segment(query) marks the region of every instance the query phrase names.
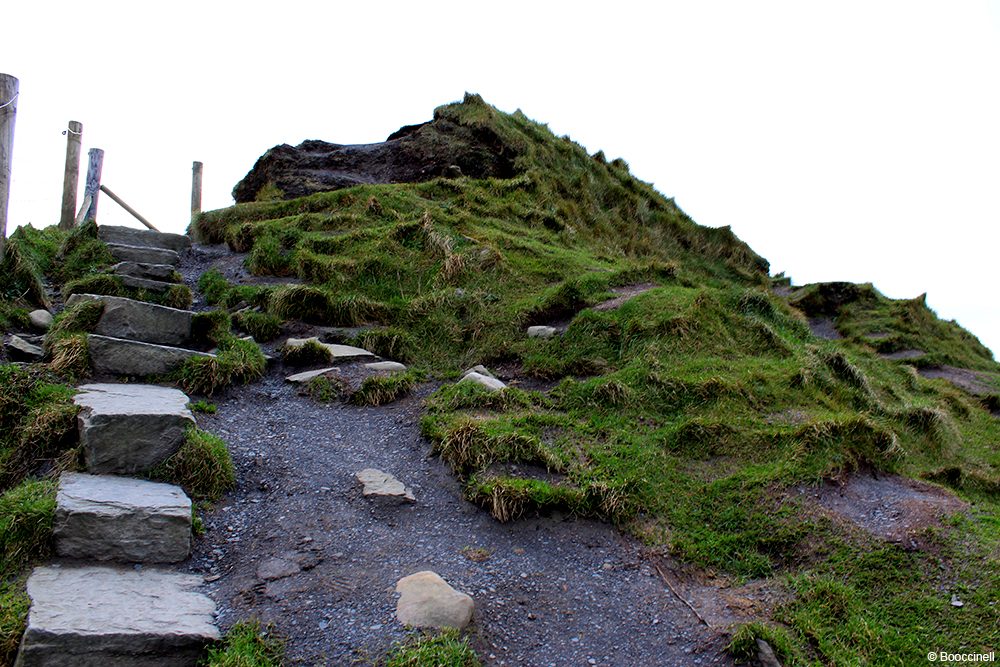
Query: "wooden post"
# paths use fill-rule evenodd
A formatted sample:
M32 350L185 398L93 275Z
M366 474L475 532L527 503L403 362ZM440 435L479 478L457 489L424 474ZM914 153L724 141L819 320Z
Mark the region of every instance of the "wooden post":
M191 211L192 217L192 221L197 214L201 212L202 186L203 163L198 161L193 162L192 177Z
M91 148L88 153L88 169L85 188L85 197L90 196L90 206L84 217L84 221L96 220L98 201L98 196L100 192L100 183L103 164L104 150L97 148Z
M160 231L134 209L131 207L107 187L101 184L100 190L107 194L110 198L121 206L149 229L155 231Z
M11 163L17 102L19 91L19 82L17 78L7 74L0 74L0 259L2 259L6 236L7 220L11 173Z
M59 225L60 229L69 229L75 226L77 193L78 187L83 124L77 121L69 121L68 127L65 133L67 137L67 144L61 214Z

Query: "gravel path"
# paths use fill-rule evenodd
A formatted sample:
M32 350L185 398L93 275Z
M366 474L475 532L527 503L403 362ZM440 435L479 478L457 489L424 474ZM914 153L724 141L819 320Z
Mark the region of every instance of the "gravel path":
M476 600L472 643L489 665L689 665L732 664L721 644L664 585L639 545L604 523L557 516L500 524L461 497L459 486L445 466L429 454L429 445L418 433L422 399L434 388L424 385L416 396L380 409L318 404L298 394L275 369L261 382L216 396L218 415L199 415L200 425L228 441L238 470L239 488L206 513L207 536L198 540L189 569L208 576L208 593L218 602L222 626L253 615L273 624L288 638L289 661L300 666L375 662L406 633L395 620L395 582L402 576L430 568ZM413 489L418 501L412 505L381 504L362 497L354 472L372 466L393 474Z

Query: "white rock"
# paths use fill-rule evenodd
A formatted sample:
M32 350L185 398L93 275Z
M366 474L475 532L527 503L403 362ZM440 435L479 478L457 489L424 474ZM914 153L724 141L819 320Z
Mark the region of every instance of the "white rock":
M377 362L373 362L365 364L365 368L370 370L384 372L404 372L408 369L404 364L392 361L381 361Z
M471 621L474 609L473 599L468 595L457 591L433 571L422 571L400 579L396 585L396 591L402 595L397 603L396 614L400 623L411 627L453 628L462 629Z
M30 312L28 316L31 326L39 330L46 331L50 328L53 322L53 315L46 310L42 309L38 309Z
M462 376L464 377L469 374L475 372L490 378L494 378L497 377L484 366L480 364L472 367L463 372Z
M490 391L498 391L506 388L506 384L495 378L483 375L477 372L473 371L464 376L458 383L472 383L480 385Z
M147 568L140 569L91 566L81 567L46 566L36 568L26 583L31 604L27 625L15 666L20 667L59 665L90 667L194 667L202 657L205 645L220 638L214 619L215 603L197 590L202 577Z
M356 479L364 485L363 496L368 496L392 498L414 502L415 498L411 490L391 474L372 468L366 468L356 473Z
M534 326L528 327L527 332L528 337L541 338L550 338L556 335L557 331L556 327L538 325L540 326Z
M324 343L320 342L319 337L311 337L309 338L288 338L284 345L288 347L299 347L304 346L307 342L312 341L327 348L330 352L333 361L343 361L356 359L373 358L376 356L370 352L361 348L344 345Z
M307 383L317 377L324 376L330 373L341 371L339 367L328 367L320 369L302 372L286 377L286 381L299 384Z

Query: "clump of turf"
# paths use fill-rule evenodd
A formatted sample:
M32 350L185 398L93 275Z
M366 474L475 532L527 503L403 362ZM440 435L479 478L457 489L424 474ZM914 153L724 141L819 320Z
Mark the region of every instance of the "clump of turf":
M220 645L211 647L203 663L207 667L281 667L284 663L285 641L277 635L271 626L263 627L257 619L235 623L227 632Z
M45 557L50 551L50 543L55 511L56 483L49 481L27 480L0 495L0 580L4 580L15 574L30 562Z
M393 402L409 394L419 381L420 375L415 371L410 370L405 372L386 375L372 375L365 378L358 389L350 395L350 402L356 405L371 406L378 406Z
M256 340L262 342L269 342L280 336L282 320L273 314L248 310L243 310L234 314L233 321L236 327L249 334Z
M409 637L405 642L400 643L393 647L386 659L386 667L423 667L427 666L468 667L480 667L481 663L468 641L455 630L445 630L434 633L428 632Z
M281 349L282 358L285 363L292 366L302 366L326 364L330 363L332 359L332 354L329 348L322 344L314 340L308 340L300 345L284 345Z
M259 347L253 341L243 340L228 334L218 345L218 353L213 357L204 357L198 356L187 359L181 367L169 376L186 392L211 396L219 389L236 383L245 384L258 379L263 376L266 366L266 360Z
M26 582L24 576L14 580L0 581L0 664L13 665L27 621L27 616L30 605L30 600L25 589Z
M235 486L235 475L231 458L225 443L219 437L192 426L187 431L184 442L179 450L150 472L150 477L181 486L195 500L215 501Z

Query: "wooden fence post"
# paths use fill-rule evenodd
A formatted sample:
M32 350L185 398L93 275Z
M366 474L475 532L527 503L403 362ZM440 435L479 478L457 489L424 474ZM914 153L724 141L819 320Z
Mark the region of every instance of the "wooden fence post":
M193 222L196 215L201 212L202 186L203 163L196 160L193 164L192 182L191 205L191 221Z
M67 144L61 214L59 225L60 229L70 229L74 227L77 210L76 204L79 176L79 168L80 162L83 124L77 121L69 121L67 130L63 133L67 134Z
M90 196L90 206L84 217L85 221L96 221L97 208L98 204L98 197L100 190L104 151L98 148L91 148L88 153L88 171L86 179L85 192L85 197Z
M17 78L7 74L0 74L0 259L2 259L6 236L7 220L11 173L11 163L17 102L19 91L19 82Z

